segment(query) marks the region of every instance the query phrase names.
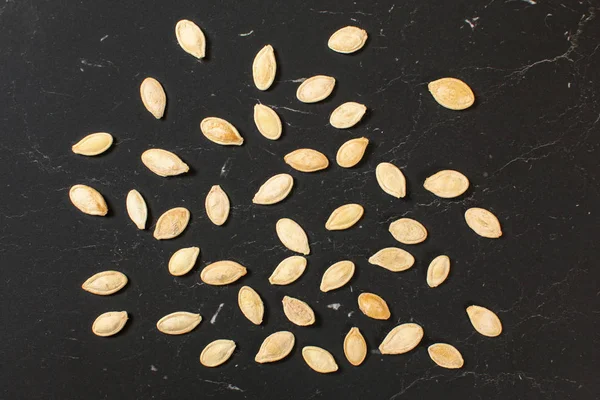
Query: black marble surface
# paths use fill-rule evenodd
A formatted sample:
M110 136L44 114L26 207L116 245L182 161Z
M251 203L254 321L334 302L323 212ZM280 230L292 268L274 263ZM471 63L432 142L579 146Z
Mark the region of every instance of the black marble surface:
M2 399L185 399L189 398L276 399L593 399L600 397L598 236L600 95L600 5L597 0L447 1L191 1L143 2L7 0L0 2L1 175L2 201L0 216ZM383 357L372 350L362 367L351 367L343 356L342 341L351 326L359 327L373 350L393 326L410 320L423 325L426 335L420 346L406 355ZM266 280L279 261L292 254L278 242L273 225L281 217L291 217L306 228L312 249L306 274L290 287L271 287ZM157 242L148 231L137 231L125 213L125 195L132 187L142 191L149 205L151 226L165 209L185 205L193 212L189 228L177 240ZM413 269L395 274L369 264L366 259L380 248L398 245L388 232L388 223L404 215L420 220L431 236L420 246L403 246L418 259ZM427 81L450 75L467 81L477 95L476 105L463 113L441 108L427 92ZM422 188L424 178L446 167L459 170L471 179L470 191L456 200L440 200ZM151 146L175 151L193 168L189 174L164 180L142 166L139 155ZM287 361L258 366L252 359L265 336L283 328L296 334L297 346ZM201 285L198 273L204 264L230 258L249 267L247 277L227 288ZM295 176L295 188L287 201L271 207L253 206L251 196L267 177L283 171ZM209 142L199 133L199 120L216 114L236 124L246 141L242 147L222 147ZM83 215L69 203L68 188L77 183L89 184L105 195L111 210L107 219ZM201 63L178 48L173 27L182 17L196 21L208 38L208 57ZM273 88L263 94L252 85L250 65L256 52L268 42L276 49L279 71ZM316 105L301 104L294 98L299 79L317 74L332 74L338 81L333 97ZM369 42L359 54L347 56L329 51L325 43L333 31L351 23L369 31ZM131 281L124 291L109 297L94 296L79 289L85 278L107 268L125 272ZM464 223L463 212L474 205L490 209L500 218L505 236L498 240L478 238ZM307 175L290 169L281 158L299 146L321 149L333 163L325 172ZM166 118L156 122L139 101L139 83L147 75L161 80L169 97ZM179 309L201 313L204 321L192 333L175 338L158 333L154 325L161 316ZM408 180L408 198L399 201L383 193L375 181L375 166L385 160L401 167ZM252 107L257 101L275 107L286 127L282 139L272 142L261 137L252 123ZM493 340L475 333L463 310L473 302L497 311L505 331ZM358 272L347 287L327 294L317 290L324 269L342 258L356 262ZM234 206L226 226L214 227L204 214L204 197L213 184L222 185ZM333 108L346 100L367 104L369 115L351 131L337 131L326 123ZM358 227L342 232L326 232L324 222L334 208L349 201L363 204L366 212ZM264 325L252 326L237 309L237 290L246 284L258 290L267 305ZM232 338L239 346L228 364L207 370L197 362L201 348L216 338ZM111 131L117 142L107 154L91 159L72 154L69 147L87 133ZM315 308L318 323L310 328L295 327L285 319L280 304L283 295L299 296ZM89 328L97 315L108 310L127 310L131 317L124 331L114 338L94 337ZM341 368L337 374L319 375L305 365L299 351L307 344L330 349ZM333 161L342 142L361 135L371 139L365 159L354 169L341 169ZM425 348L436 340L454 344L465 357L464 369L453 371L435 366ZM198 265L186 277L170 277L166 265L173 250L194 245L202 248ZM389 321L372 321L358 311L356 299L361 291L372 291L387 299L393 315ZM435 289L428 288L424 279L429 261L442 252L452 257L452 272L447 282Z

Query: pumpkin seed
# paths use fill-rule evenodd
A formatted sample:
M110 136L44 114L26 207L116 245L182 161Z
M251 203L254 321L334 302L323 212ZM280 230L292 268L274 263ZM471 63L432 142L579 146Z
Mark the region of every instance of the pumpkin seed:
M141 99L145 107L156 119L160 119L163 117L166 106L166 94L161 84L155 79L151 77L146 77L140 86L140 93Z
M376 168L376 178L379 185L383 191L397 198L402 198L406 196L406 180L401 170L391 163L384 162L379 164Z
M287 285L292 283L298 279L304 272L306 268L307 262L306 258L299 256L291 256L280 262L269 278L269 282L273 285Z
M230 209L230 203L227 194L223 191L219 185L213 185L205 200L205 207L207 215L213 224L220 226L224 224L228 217Z
M224 339L220 339L214 341L210 343L205 347L201 353L200 358L200 363L207 367L216 367L226 362L230 358L234 351L236 347L235 341Z
M476 331L485 336L490 337L495 337L501 334L502 330L502 323L496 314L489 309L475 305L467 307L466 311L471 322Z
M359 308L365 315L371 318L381 320L386 320L390 318L391 314L387 304L384 299L377 295L372 293L365 292L360 294L358 298L358 302Z
M110 311L102 314L96 318L92 326L92 331L95 335L103 337L108 337L116 334L122 330L128 319L128 315L126 311Z
M310 249L307 236L305 232L299 224L288 218L281 218L276 224L276 232L283 245L290 250L306 255L310 254Z
M96 274L87 279L82 285L82 288L86 291L94 294L103 296L112 294L117 292L123 288L128 283L128 279L126 275L118 271L108 270Z
M257 128L264 137L271 140L277 140L281 136L282 130L282 123L277 113L271 108L261 104L256 104L254 108L254 121Z
M460 352L453 346L449 344L443 343L436 343L428 346L428 352L431 359L438 365L444 368L452 369L456 369L460 368L464 365L464 361L462 356Z
M423 242L427 237L427 230L422 224L415 220L408 218L401 218L391 223L389 227L389 231L396 240L404 244L417 244Z
M300 326L308 326L314 324L315 320L315 315L311 307L306 303L298 299L287 296L285 296L282 301L284 313L288 319L293 323Z
M307 79L298 87L296 95L298 100L304 103L315 103L323 100L331 94L335 86L336 81L333 77L321 75L317 75Z
M154 148L147 150L141 155L141 159L144 165L154 173L163 177L173 176L185 173L189 171L189 166L181 160L178 156L171 152L161 149Z
M408 352L416 347L421 341L424 335L424 331L420 325L413 323L406 323L397 326L390 331L379 346L380 354L402 354Z
M360 138L352 139L344 143L339 149L336 156L336 160L339 166L346 168L350 168L354 166L360 162L364 155L367 146L369 142L368 138L362 137Z
M187 333L191 331L201 322L202 318L200 314L181 311L179 311L167 315L161 318L156 325L158 330L163 333L171 335L179 335Z
M144 230L146 226L147 216L147 206L145 201L141 194L136 190L134 189L129 191L126 200L126 206L127 212L130 218L134 223L138 229Z
M256 291L248 286L243 286L238 293L238 304L240 309L246 318L256 325L260 325L262 323L264 314L264 305L262 300Z
M340 288L350 281L355 271L355 264L347 260L340 261L330 266L325 272L322 278L320 289L322 292L326 292Z
M357 124L362 118L365 115L367 108L365 105L355 102L346 102L339 106L334 110L330 116L330 124L334 127L338 129L345 129L350 128Z
M312 149L302 148L289 153L284 157L284 161L293 168L302 172L314 172L328 168L329 162L326 156L320 152Z
M252 67L254 85L260 90L264 91L270 88L275 78L277 66L273 48L271 45L266 45L258 52L254 59Z
M369 258L369 263L382 267L390 271L395 272L405 271L413 266L415 261L414 257L408 252L402 249L394 247L389 247L380 250Z
M498 238L502 236L502 232L500 224L496 216L488 210L480 208L470 208L465 213L465 219L468 225L474 232L483 237L490 238Z
M103 153L110 148L113 143L113 138L111 134L103 132L93 133L88 135L72 146L72 152L76 154L87 156L95 156Z
M351 227L358 222L364 213L364 209L361 205L357 204L348 204L341 206L334 210L328 219L325 225L327 230L343 230L347 229Z
M302 355L305 361L309 367L317 372L322 373L331 373L337 371L338 367L333 356L326 350L319 347L313 346L305 346L302 350Z
M162 214L157 221L153 235L155 239L160 240L171 239L180 235L186 229L190 216L190 211L182 207L178 207L169 210Z
M427 271L427 282L429 286L433 288L438 286L444 282L448 276L450 271L450 260L448 256L444 255L440 255L433 260L430 264Z
M346 54L353 53L361 49L365 45L368 35L366 31L354 26L347 26L340 29L331 36L328 42L328 47L335 52Z
M295 343L295 338L292 332L285 331L279 331L268 336L263 342L258 352L255 357L255 361L258 363L268 363L278 361L286 357L292 350Z
M252 200L254 204L267 205L275 204L285 199L291 191L294 184L294 180L292 176L288 174L278 174L268 179L259 189Z
M86 214L98 216L105 216L108 211L107 205L102 195L92 187L80 184L77 184L70 188L69 195L70 199L73 205L81 211Z
M446 108L454 110L463 110L470 107L474 103L475 97L470 87L464 82L455 78L442 78L437 80L433 81L428 84L428 89L436 101L441 105Z
M190 54L199 59L201 59L205 57L206 42L205 37L202 31L194 22L185 19L180 21L176 24L175 31L177 40L182 49L189 54Z
M208 284L218 286L230 284L236 281L247 274L247 269L237 262L226 260L218 261L208 265L202 270L200 276L202 281Z
M424 183L424 188L439 197L446 198L454 198L463 194L469 188L469 179L458 171L450 170L442 170L427 178Z
M215 117L209 117L201 120L200 128L205 137L215 143L222 145L242 145L244 140L235 127L227 121L223 119Z
M366 356L367 352L367 345L365 340L359 329L353 326L347 334L344 340L343 349L344 347L344 353L348 361L354 366L359 366L364 360Z
M187 274L194 266L196 262L199 255L200 251L199 247L189 247L177 250L171 257L168 264L168 269L171 275L176 276L181 276Z

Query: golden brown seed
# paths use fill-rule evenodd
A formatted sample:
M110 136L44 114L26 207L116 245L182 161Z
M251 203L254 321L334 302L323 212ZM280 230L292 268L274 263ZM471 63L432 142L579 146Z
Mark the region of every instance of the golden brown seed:
M469 188L469 181L466 176L457 171L451 170L442 170L427 178L424 183L424 188L439 197L446 198L454 198L463 194Z
M230 284L236 281L247 274L247 269L237 262L226 260L211 263L203 269L200 276L202 281L208 284L218 286Z
M161 149L155 149L146 150L141 156L141 160L146 167L156 174L163 177L173 176L185 173L189 171L189 166L185 163L174 153Z
M347 260L340 261L330 266L325 272L320 285L320 289L322 292L326 292L340 288L350 281L355 271L355 264Z
M243 286L238 293L238 304L240 309L246 318L256 325L260 325L262 323L264 314L264 305L262 300L256 291L248 286Z
M329 162L326 156L320 152L312 149L302 148L289 153L284 157L284 161L293 168L302 172L314 172L328 168Z
M201 322L202 318L200 314L181 311L166 315L159 320L156 325L158 330L163 333L171 335L179 335L187 333L191 331Z
M182 207L177 207L167 211L160 216L156 224L153 236L158 240L172 239L180 235L186 229L190 216L190 211Z
M256 104L254 107L254 121L257 128L264 137L271 140L277 140L281 136L282 130L282 123L277 113L271 108L261 104Z
M330 116L330 124L334 127L338 129L347 129L352 127L358 123L366 113L367 107L362 104L354 102L346 102L339 106L334 110Z
M308 326L314 324L315 320L315 315L311 307L305 302L295 298L287 296L285 296L282 301L284 313L289 320L293 323L300 326Z
M344 353L348 361L354 366L359 366L364 360L366 356L367 352L367 345L365 340L359 329L356 327L352 327L344 339L343 349L344 347Z
M403 354L415 348L422 340L424 332L420 325L413 323L406 323L397 326L391 330L381 343L379 349L382 354Z
M397 198L402 198L406 196L406 180L401 170L391 163L384 162L379 164L376 168L376 178L379 185L383 191Z
M391 223L389 227L389 231L396 240L404 244L417 244L423 242L427 237L427 230L422 224L415 220L408 218L401 218Z
M436 343L429 346L428 351L430 358L438 365L444 368L452 369L456 369L460 368L464 365L464 361L462 356L460 352L453 346L449 344L443 343Z
M298 279L304 272L306 268L307 262L306 258L299 256L291 256L281 261L269 278L269 282L273 285L287 285L292 283Z
M500 224L496 216L488 210L480 208L470 208L465 213L465 219L468 225L474 232L483 237L490 238L498 238L502 236L502 232Z
M360 162L364 155L367 146L369 142L368 138L362 137L360 138L352 139L344 143L339 149L336 156L336 160L339 166L346 168L350 168L354 166Z
M464 82L455 78L442 78L428 83L428 89L436 101L441 105L446 108L454 110L463 110L470 107L475 102L475 97L470 87Z
M113 138L111 134L103 132L89 134L88 135L72 146L72 152L76 154L87 156L95 156L103 153L110 148L113 142Z
M386 320L390 318L391 314L387 304L381 297L375 294L371 293L363 293L359 295L358 300L359 309L367 316L374 319L382 320Z
M105 216L108 211L107 205L102 195L98 191L91 187L79 184L70 188L69 195L71 201L74 206L84 213L97 216Z
M155 79L151 77L146 77L140 86L140 96L145 107L157 120L163 117L166 106L166 94L161 84Z
M168 269L171 275L176 276L181 276L187 274L194 266L196 262L199 255L200 251L199 247L189 247L177 250L171 257L168 264Z
M86 291L94 294L103 296L112 294L117 292L123 288L128 283L128 279L126 275L118 271L108 270L96 274L87 279L82 285L82 288Z
M354 26L347 26L340 29L331 36L328 42L328 46L330 49L339 53L348 54L353 53L361 49L365 45L368 35L366 31Z
M472 305L467 308L466 311L471 322L476 331L485 336L491 337L495 337L501 334L502 330L502 325L500 320L495 313L488 309L480 306Z
M283 200L288 196L292 189L294 184L294 180L292 176L288 174L278 174L268 179L259 189L252 200L254 204L267 205L275 204Z
M326 350L319 347L313 346L305 346L302 350L302 355L305 361L309 367L317 372L322 373L331 373L337 371L338 367L333 356Z
M213 142L222 145L242 145L244 140L235 127L227 121L223 119L215 117L209 117L201 120L200 128L205 137L206 137Z
M428 268L427 275L427 284L433 288L438 286L444 282L448 276L450 271L450 260L448 256L444 255L441 255L432 260Z
M202 31L194 22L187 20L181 20L176 24L175 31L177 40L182 49L189 54L190 54L199 59L205 58L206 42L205 37Z
M92 331L96 336L106 337L114 335L121 331L126 323L128 319L128 315L126 311L113 311L104 313L97 317L92 326Z
M258 89L263 91L269 89L275 79L277 66L273 48L271 45L266 45L258 52L254 59L252 68L254 84Z
M395 272L405 271L413 266L415 261L414 257L408 252L402 249L393 247L389 247L380 250L369 258L369 263L382 267L390 271Z
M286 357L292 350L295 343L295 338L292 332L285 331L279 331L268 336L263 342L258 352L255 357L255 361L258 363L268 363L278 361Z
M234 351L236 347L235 341L224 339L220 339L214 341L210 343L205 347L201 353L200 358L200 363L207 367L216 367L226 362L230 358Z
M213 224L220 226L224 224L228 217L230 209L230 203L227 194L223 191L219 185L213 185L205 200L205 207L207 215Z
M293 251L306 255L310 254L310 249L307 236L305 232L299 224L288 218L281 218L276 224L276 232L280 240L285 247Z
M333 77L321 75L317 75L307 79L298 87L296 95L298 100L304 103L314 103L326 99L332 92L336 82Z
M364 209L361 205L357 204L348 204L341 206L334 210L328 219L325 225L327 230L343 230L347 229L351 227L358 222L364 213Z
M147 206L145 201L141 194L136 190L134 189L129 191L126 200L126 206L127 212L130 218L138 228L142 230L145 229L147 220Z

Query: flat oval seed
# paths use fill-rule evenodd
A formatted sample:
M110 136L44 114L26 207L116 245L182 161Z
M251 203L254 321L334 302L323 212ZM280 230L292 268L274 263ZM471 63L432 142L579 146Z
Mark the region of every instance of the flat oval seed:
M268 363L278 361L286 357L292 350L295 343L295 338L292 332L285 331L279 331L268 336L263 342L258 352L255 357L255 361L258 363Z
M182 207L178 207L169 210L162 214L157 221L153 235L155 239L160 240L172 239L180 235L186 229L190 216L190 211Z
M205 207L207 215L213 224L220 226L224 224L228 217L230 209L230 203L227 194L223 191L219 185L213 185L205 200Z
M256 325L260 325L262 323L264 314L264 305L262 300L256 291L248 286L243 286L238 293L238 305L240 309L246 318Z
M355 102L346 102L339 106L334 110L330 116L330 124L334 127L338 129L345 129L350 128L357 124L362 118L365 115L367 108L365 105Z
M134 189L129 191L126 200L126 206L127 212L130 218L138 228L142 230L145 229L147 220L147 206L145 201L141 194L136 190Z
M468 225L474 232L483 237L490 238L498 238L502 236L502 232L500 224L496 216L488 210L480 208L470 208L465 213L465 219Z
M258 89L263 91L269 89L275 79L277 66L273 48L271 45L266 45L258 52L254 59L252 68L254 84Z
M325 225L327 230L344 230L349 228L356 224L364 214L364 209L361 205L357 204L347 204L342 206L341 206L334 210L328 219Z
M328 46L330 49L339 53L348 54L353 53L361 49L365 45L368 35L366 31L354 26L347 26L340 29L331 36L328 42Z
M180 21L176 24L175 31L177 40L182 49L189 54L190 54L199 59L205 58L206 42L205 37L202 31L194 22L185 19Z
M320 289L322 292L326 292L340 288L350 281L355 271L355 264L347 260L340 261L330 266L325 272L320 285Z
M366 356L367 352L367 345L365 340L359 329L356 327L352 327L344 339L343 349L344 347L344 353L348 361L354 366L359 366L364 360Z
M189 166L185 163L174 153L161 149L155 149L146 150L141 156L141 160L146 167L156 174L163 177L173 176L185 173L189 171Z
M296 95L298 100L304 103L315 103L323 100L331 94L335 86L336 81L333 77L321 75L317 75L307 79L298 87Z
M289 320L293 323L299 326L308 326L314 324L315 320L315 315L311 307L306 303L298 299L287 296L285 296L282 301L284 313Z
M181 311L166 315L159 320L156 325L158 330L163 333L171 335L179 335L187 333L191 331L201 322L202 318L200 314Z
M87 279L82 285L82 289L88 292L98 295L102 295L102 296L114 294L120 290L128 283L128 279L126 275L118 271L108 270L96 274Z
M97 317L92 326L92 331L96 336L106 337L114 335L121 331L126 323L128 319L128 315L126 311L113 311L104 313Z
M428 83L428 89L436 101L441 105L446 108L454 110L463 110L470 107L475 102L475 97L470 87L464 82L455 78L442 78Z
M257 128L264 137L271 140L277 140L281 136L282 130L282 123L277 113L271 108L261 104L256 104L254 108L254 121Z
M302 355L305 361L309 367L317 372L322 373L331 373L337 371L338 367L333 356L326 350L319 347L313 346L305 346L302 350Z
M438 286L444 282L448 276L450 271L450 260L448 256L444 255L440 255L433 260L430 264L428 268L427 275L427 284L433 288Z
M291 256L281 261L269 278L269 282L273 285L287 285L292 283L298 279L304 272L306 268L307 262L306 258L299 256Z
M187 274L194 266L196 262L199 255L200 251L199 247L189 247L177 250L171 257L168 264L168 269L171 275L176 276L181 276Z
M414 257L408 252L402 249L393 247L389 247L380 250L369 258L369 263L382 267L390 271L395 272L405 271L413 266L415 261Z
M379 346L380 354L402 354L408 352L416 347L422 340L424 332L420 325L413 323L406 323L397 326L390 331Z
M502 325L500 320L495 313L488 309L480 306L472 305L467 308L466 311L471 322L476 331L485 336L491 337L495 337L501 334L502 330Z
M157 119L159 119L163 117L166 106L166 94L161 84L155 79L151 77L146 77L140 86L140 93L141 99L146 109Z
M328 158L322 153L313 149L303 148L302 149L298 149L284 156L284 161L293 168L302 172L314 172L328 168L329 163Z
M209 117L201 120L200 128L205 137L206 137L213 142L222 145L242 145L244 140L235 127L227 121L223 119L215 117Z
M442 170L427 178L424 183L424 188L439 197L446 198L454 198L463 194L469 188L469 179L458 171L450 170Z
M72 146L72 152L76 154L87 156L95 156L103 153L110 148L113 142L113 138L111 134L103 132L89 134L88 135Z
M230 358L234 351L236 347L235 341L224 339L220 339L214 341L210 343L205 347L201 353L200 358L200 363L207 367L216 367L226 362Z
M462 356L460 352L453 346L449 344L443 343L436 343L429 346L428 351L430 358L438 365L444 368L452 369L456 369L460 368L464 365L464 361Z
M379 185L383 191L397 198L402 198L406 196L406 181L405 177L399 168L392 164L384 162L379 164L376 168L376 178Z
M290 250L306 255L310 254L310 249L307 236L305 232L299 224L288 218L281 218L276 224L276 232L283 245Z
M85 214L97 216L105 216L108 211L107 205L102 195L95 189L89 186L79 184L72 186L68 194L73 205Z
M230 284L236 281L247 274L247 269L237 262L226 260L218 261L208 265L202 270L200 276L202 281L208 284L218 286Z
M422 224L415 220L408 218L401 218L391 223L389 227L389 231L396 240L404 244L417 244L423 242L427 237L427 230Z
M363 293L359 295L358 300L359 309L367 316L374 319L382 320L386 320L390 318L391 314L387 304L381 297L375 294L371 293Z
M292 176L288 174L279 174L270 178L259 188L252 201L254 204L267 205L275 204L283 200L288 196L292 189L294 184L294 180Z
M339 149L336 156L336 160L339 166L346 168L350 168L354 166L360 162L364 155L367 146L369 142L368 138L362 137L360 138L352 139L344 143Z

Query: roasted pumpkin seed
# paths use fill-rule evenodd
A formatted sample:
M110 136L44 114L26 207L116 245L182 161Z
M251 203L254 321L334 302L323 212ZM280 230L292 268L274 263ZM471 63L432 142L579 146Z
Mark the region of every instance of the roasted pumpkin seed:
M126 206L127 212L130 218L138 228L142 230L145 229L147 220L147 206L145 201L141 194L136 190L134 189L129 191L126 200Z
M156 325L158 330L163 333L171 335L179 335L187 333L191 331L201 322L202 318L200 314L181 311L179 311L167 315L161 318Z
M254 59L252 67L254 85L260 90L264 91L270 88L275 78L277 66L273 48L271 45L266 45L258 52Z
M442 170L427 178L424 183L424 188L439 197L446 198L454 198L463 194L469 188L469 179L458 171L450 170Z
M470 208L465 213L465 219L468 225L474 232L483 237L490 238L498 238L502 236L502 232L500 223L495 215L486 209L480 208Z
M280 262L269 278L269 282L273 285L287 285L292 283L298 279L304 272L306 268L307 262L306 258L299 256L291 256Z
M408 218L401 218L391 223L389 227L389 231L396 240L404 244L417 244L423 242L427 237L427 230L422 224L415 220Z
M247 269L237 262L226 260L218 261L208 265L202 271L200 276L202 281L208 284L218 286L230 284L236 281L247 274Z
M108 270L96 274L87 279L82 285L82 288L86 291L98 295L110 295L119 291L128 283L128 279L126 275L118 271Z
M109 149L113 143L113 138L111 134L103 132L99 132L97 133L93 133L88 135L72 146L72 152L76 154L87 156L95 156L103 153Z
M337 371L338 367L333 356L326 350L319 347L313 346L305 346L302 350L302 354L303 358L309 367L317 372L322 373L331 373Z
M444 368L452 369L456 369L460 368L464 365L464 361L462 356L460 352L453 346L449 344L443 343L436 343L428 346L428 352L431 359L438 365Z
M177 250L171 257L168 264L168 269L171 275L176 276L181 276L187 274L194 266L196 262L199 255L200 251L199 247L189 247Z
M282 131L282 124L280 118L276 112L271 108L261 104L256 104L254 107L254 121L257 128L264 137L271 140L276 140L280 138Z
M341 206L334 210L328 219L325 225L327 230L344 230L349 228L356 224L364 214L364 209L361 205L357 204L347 204L342 206Z
M72 186L68 194L73 205L85 214L97 216L104 216L108 213L108 208L104 198L97 190L89 186L79 184Z
M294 184L294 180L292 176L288 174L278 174L268 179L259 189L252 200L254 204L267 205L275 204L283 200L288 196L292 189Z
M246 318L256 325L260 325L262 323L264 314L264 306L263 302L261 298L256 291L248 286L243 286L238 293L238 304L240 309Z
M242 145L244 140L235 127L227 121L223 119L215 117L209 117L201 120L200 128L205 137L215 143L222 145Z
M230 358L234 351L236 347L236 345L234 341L226 339L220 339L214 341L210 343L205 347L201 353L200 358L200 363L207 367L216 367L223 364Z
M470 87L464 82L455 78L442 78L437 80L433 81L428 84L428 89L436 101L441 105L446 108L454 110L463 110L472 106L475 100L475 97Z
M438 286L444 282L448 276L450 271L450 260L448 256L444 255L440 255L433 260L430 264L427 271L427 284L433 288Z
M263 342L258 352L255 357L255 361L258 363L267 363L279 361L287 356L292 350L295 343L295 338L292 332L285 331L279 331L268 336Z
M367 345L365 340L359 329L353 326L347 334L344 340L343 349L344 347L344 353L348 361L354 366L359 366L364 360L366 356L367 352Z
M354 26L347 26L340 29L331 36L328 42L328 46L330 49L339 53L348 54L353 53L361 49L365 45L368 35L366 31Z
M502 323L496 314L489 309L475 305L467 307L466 311L471 322L476 331L485 336L491 337L495 337L500 335L502 331Z
M320 152L312 149L302 148L303 149L298 149L288 154L284 157L284 161L293 168L302 172L314 172L328 168L329 162L326 156Z
M214 185L206 196L205 203L205 207L207 215L213 224L220 226L224 224L228 217L230 209L230 203L227 194L223 191L219 185Z
M276 224L276 231L279 238L283 245L290 250L306 255L310 254L310 249L307 236L305 232L299 224L288 218L281 218Z
M365 105L355 102L347 102L342 104L335 109L330 116L330 124L334 127L338 129L346 129L350 128L354 126L360 121L367 111L367 107Z
M175 31L177 40L182 49L189 54L190 54L199 59L205 58L206 42L205 36L202 31L194 22L187 20L181 20L176 24Z
M298 100L304 103L315 103L323 100L331 94L335 86L336 81L333 77L321 75L317 75L306 79L298 88L296 94Z
M369 141L366 137L362 137L360 138L352 139L344 143L339 149L336 156L336 160L339 166L346 168L350 168L358 164L362 159Z
M186 229L190 216L190 211L182 207L177 207L167 211L160 216L156 224L153 236L158 240L172 239L180 235Z
M164 116L164 112L166 107L166 94L161 84L155 79L151 77L146 77L140 86L140 93L141 99L145 107L156 119L160 119Z
M102 314L96 318L92 326L92 331L96 336L106 337L114 335L121 331L125 325L128 319L128 315L126 311L110 311Z
M380 250L369 258L369 263L382 267L390 271L395 272L405 271L413 266L415 261L414 257L408 252L402 249L393 247L389 247Z
M384 162L379 164L376 168L376 178L379 185L383 191L397 198L402 198L406 196L406 180L401 170L391 163Z
M345 261L340 261L330 266L325 272L320 285L320 289L322 292L326 292L337 289L348 283L354 274L355 270L355 265L352 261L344 260Z
M315 315L311 307L305 302L295 298L287 296L285 296L282 301L284 313L288 319L293 323L299 326L308 326L314 324L315 320Z
M380 354L402 354L408 352L416 347L422 340L424 332L420 325L413 323L406 323L397 326L390 331L379 346Z
M381 320L386 320L390 318L391 314L387 304L384 299L377 295L372 293L365 292L360 294L358 298L358 302L359 308L365 315L371 318Z
M185 163L174 153L161 149L148 149L141 155L141 159L144 165L151 171L160 176L164 177L173 176L185 173L189 171L189 166Z

